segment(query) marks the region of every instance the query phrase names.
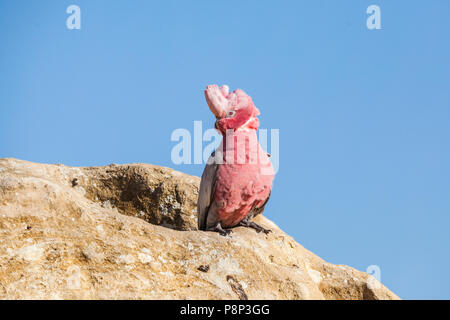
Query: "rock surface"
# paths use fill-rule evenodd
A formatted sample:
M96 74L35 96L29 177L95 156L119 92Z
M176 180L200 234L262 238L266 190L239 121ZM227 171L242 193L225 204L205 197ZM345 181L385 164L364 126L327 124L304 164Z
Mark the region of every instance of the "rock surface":
M196 230L196 202L200 179L166 168L143 164L111 165L105 167L83 168L39 164L13 159L0 159L0 299L399 299L370 275L346 266L330 264L305 249L266 218L259 216L255 220L274 232L266 236L245 228L235 228L232 238L223 237L215 233Z

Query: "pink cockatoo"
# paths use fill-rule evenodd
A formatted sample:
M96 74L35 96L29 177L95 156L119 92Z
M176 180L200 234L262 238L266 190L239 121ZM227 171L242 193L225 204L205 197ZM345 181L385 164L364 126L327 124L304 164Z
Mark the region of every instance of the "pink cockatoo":
M215 128L223 135L222 143L210 157L202 175L197 207L198 215L198 226L200 230L216 231L223 235L228 235L234 226L242 226L254 228L258 232L262 231L267 234L271 231L251 221L254 216L263 212L270 195L274 176L274 171L268 155L258 143L256 133L259 123L257 117L260 113L254 105L250 96L239 88L230 94L227 86L208 85L205 91L205 95L208 106L216 118Z

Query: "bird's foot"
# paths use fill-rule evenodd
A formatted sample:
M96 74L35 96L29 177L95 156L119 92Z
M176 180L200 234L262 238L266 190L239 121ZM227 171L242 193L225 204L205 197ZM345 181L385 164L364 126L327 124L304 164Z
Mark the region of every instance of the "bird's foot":
M256 230L256 232L260 233L261 232L265 232L263 233L268 234L273 231L269 229L267 229L261 226L254 222L243 219L238 225L241 226L252 228Z
M232 230L230 229L224 229L221 225L219 221L214 227L210 229L210 231L214 231L219 233L220 235L225 236L229 236L232 232Z

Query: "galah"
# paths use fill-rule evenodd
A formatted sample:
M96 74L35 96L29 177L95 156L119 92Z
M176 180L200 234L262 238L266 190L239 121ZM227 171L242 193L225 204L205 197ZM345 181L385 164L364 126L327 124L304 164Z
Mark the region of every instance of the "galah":
M253 103L252 99L243 91L238 89L230 93L227 86L208 85L205 91L205 95L208 106L216 118L215 127L223 136L221 144L211 156L206 165L202 175L197 206L198 218L198 226L200 230L216 231L223 235L228 235L233 227L242 226L253 228L258 232L268 233L272 230L266 229L250 220L256 215L262 213L270 196L274 175L274 171L268 155L260 146L256 133L260 122L257 117L260 113Z

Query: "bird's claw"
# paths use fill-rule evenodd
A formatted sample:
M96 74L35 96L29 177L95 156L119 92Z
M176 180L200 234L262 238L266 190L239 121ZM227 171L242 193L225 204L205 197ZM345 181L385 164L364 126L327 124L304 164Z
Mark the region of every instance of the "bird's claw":
M273 231L269 229L267 229L261 226L254 222L246 220L244 220L239 223L240 227L241 226L249 227L255 229L257 233L263 232L263 233L267 235L268 234Z
M261 229L257 229L258 234L259 233L262 232L266 234L267 235L272 232L272 230L263 228L262 226Z
M212 231L218 232L221 236L228 236L232 237L229 235L233 232L232 231L231 229L225 229L220 225L222 224L218 223L212 228Z
M217 230L221 236L229 236L231 237L232 230L230 229L223 229L221 230Z

